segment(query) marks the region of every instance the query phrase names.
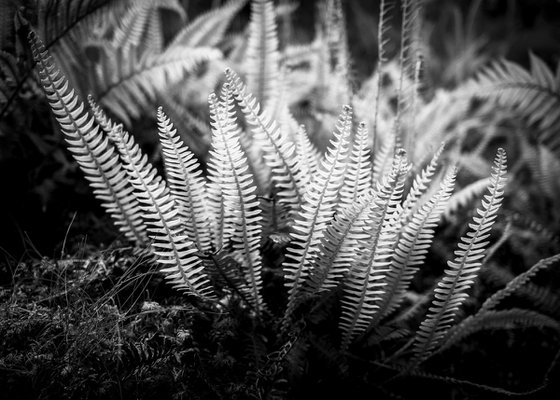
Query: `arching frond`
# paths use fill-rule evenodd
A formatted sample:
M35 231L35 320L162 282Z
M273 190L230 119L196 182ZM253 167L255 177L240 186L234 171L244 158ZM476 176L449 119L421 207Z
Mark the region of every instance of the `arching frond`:
M144 220L148 227L149 236L153 239L152 247L158 262L164 266L161 271L174 287L187 293L208 300L215 300L215 295L201 261L197 255L197 249L193 242L189 240L180 215L181 209L174 200L164 180L158 175L130 134L122 129L122 125L118 125L114 138L131 184L134 188L134 194L138 200L144 213Z
M332 218L337 202L338 191L343 183L343 177L346 166L348 151L348 143L351 127L351 110L350 106L345 106L339 118L334 133L334 137L326 153L316 177L305 194L301 210L295 220L291 235L293 240L288 248L286 259L283 264L285 276L285 285L289 292L288 304L284 319L284 327L288 323L291 315L294 310L303 286L312 271L313 266L319 254L319 243L329 222Z
M470 288L481 266L490 231L494 223L503 198L503 189L505 185L506 161L506 155L504 150L499 148L494 163L493 172L488 190L489 194L485 195L481 207L477 209L477 214L469 225L470 230L461 239L455 252L456 258L452 261L448 261L448 268L434 291L435 297L426 317L420 326L415 339L413 364L417 364L429 357L441 342L453 324L456 314L464 300L470 296L466 293Z
M528 119L528 121L538 127L537 138L539 142L548 147L558 156L560 152L560 140L557 134L560 129L560 70L555 76L542 60L530 53L531 71L527 70L515 63L505 60L493 63L480 72L466 87L473 96L490 99L505 107L511 107Z
M352 270L345 283L342 301L342 313L339 326L343 333L341 347L344 349L348 347L353 338L357 337L367 329L379 309L379 303L385 290L387 276L393 254L393 249L397 236L395 220L398 216L399 207L404 187L404 180L409 168L403 151L394 157L391 173L383 178L382 183L378 183L378 187L370 217L368 232L369 237L365 241L366 249L361 259L356 260Z
M478 312L479 313L484 313L494 308L505 298L511 295L517 291L528 282L535 275L541 270L550 266L550 265L560 261L560 253L555 255L541 260L534 265L528 270L517 276L508 283L505 288L502 289L490 296L482 305Z
M240 131L235 120L233 108L233 94L229 84L225 83L222 89L222 97L219 102L215 95L209 97L211 122L213 132L212 149L213 162L219 162L224 164L219 177L214 177L215 181L219 180L222 192L224 212L227 217L224 221L224 231L228 231L234 253L238 255L247 283L251 291L251 301L258 314L262 311L264 306L261 294L262 288L262 279L261 274L262 262L259 250L261 230L261 211L255 194L256 190L251 177L247 172L247 159L242 153L239 141L239 135Z
M226 73L229 83L233 89L247 121L252 127L254 134L255 146L261 149L265 162L272 172L272 178L276 186L280 200L289 204L296 210L302 202L305 191L309 182L309 175L304 173L300 158L295 152L295 145L285 134L277 123L265 110L261 110L260 105L254 96L247 92L247 88L236 74L229 69Z
M53 112L65 137L68 147L90 184L95 194L121 231L127 238L140 244L146 244L146 228L141 219L139 210L132 194L132 189L125 180L126 173L119 162L119 157L111 143L95 123L93 117L84 110L84 105L69 86L68 82L56 67L52 59L37 36L32 32L29 37L33 53L39 72L42 85Z
M135 118L139 116L141 111L150 101L154 100L158 91L180 80L193 71L201 63L209 60L221 58L221 54L218 50L209 48L196 48L176 47L171 48L160 54L150 54L142 56L132 49L127 55L120 52L103 58L99 68L98 85L96 95L100 103L106 106L123 121L128 122L130 117Z
M249 37L247 45L246 61L245 66L247 73L247 85L250 91L255 97L257 101L267 107L269 102L278 92L279 86L279 60L277 28L273 3L269 0L253 0L251 3L251 16L249 26Z
M463 340L468 336L480 331L489 330L505 329L509 330L513 329L538 328L550 328L560 332L560 323L556 320L546 315L533 310L514 308L502 310L490 310L483 313L467 317L462 323L455 326L451 329L437 350L439 352L444 351Z
M187 47L214 47L221 41L229 24L236 14L247 2L247 0L230 0L218 8L209 11L200 15L195 19L187 24L181 31L177 33L171 42L168 47L174 47L178 46Z
M202 171L199 164L193 155L180 139L175 128L160 106L157 113L158 123L158 130L164 158L168 184L172 196L177 204L181 209L180 215L189 239L201 252L209 252L211 248L210 216L206 206L206 192L205 181L201 175Z

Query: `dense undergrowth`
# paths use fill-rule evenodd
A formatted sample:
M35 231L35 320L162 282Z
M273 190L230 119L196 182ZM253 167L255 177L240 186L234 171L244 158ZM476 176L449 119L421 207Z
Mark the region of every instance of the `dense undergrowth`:
M210 5L185 1L136 2L91 0L74 9L65 1L9 2L1 7L0 110L0 176L4 184L0 215L0 389L7 399L192 399L417 398L428 394L432 399L520 398L553 399L560 395L560 289L559 258L560 87L558 21L560 13L557 2L415 1L329 1L324 4L236 0L212 4L219 11L203 15ZM119 212L93 198L87 180L97 176L71 157L83 151L81 126L89 117L106 144L101 151L133 186L121 198L144 192L174 198L182 220L162 213L159 223L184 224L185 229L162 239L147 199L136 210L141 221L127 226ZM164 153L177 137L200 164L185 168L207 186L191 218L170 173L181 158ZM190 249L188 256L170 256L175 238ZM225 190L239 171L239 199ZM432 232L412 224L413 216L433 222ZM140 186L161 185L160 174L171 188L141 192ZM202 204L213 209L206 222L196 220ZM429 251L411 246L411 237L427 240ZM188 278L162 269L170 265L193 274ZM135 155L145 154L150 167L134 162ZM139 148L127 143L125 129L132 133ZM197 226L210 231L196 240ZM340 239L345 227L350 233L348 243ZM237 146L233 154L229 165L222 158ZM324 186L325 205L316 194ZM395 282L392 297L383 290ZM228 218L243 209L243 219ZM405 198L417 203L407 211ZM256 107L249 92L264 106Z

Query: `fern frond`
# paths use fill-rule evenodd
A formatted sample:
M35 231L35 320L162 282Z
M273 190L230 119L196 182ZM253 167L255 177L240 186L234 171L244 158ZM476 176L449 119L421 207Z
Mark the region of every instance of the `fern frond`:
M349 272L358 255L357 251L363 243L368 238L367 229L370 219L371 208L377 196L372 190L359 198L347 208L341 209L336 215L327 228L321 241L320 254L311 279L311 287L321 291L335 288Z
M199 164L193 155L180 139L173 125L160 107L157 114L158 122L158 129L170 192L178 206L181 206L181 214L189 240L193 242L201 252L211 252L211 235L209 217L209 212L206 206L206 192L205 181L201 175L202 171Z
M515 308L501 310L488 310L481 314L470 316L450 330L441 346L437 350L438 352L445 351L468 336L480 331L487 330L506 329L510 330L516 328L520 329L533 327L544 328L550 328L560 332L560 323L554 319L544 314L532 310Z
M495 221L503 196L503 189L505 185L506 161L506 155L504 150L499 148L494 163L493 172L488 190L489 194L485 195L482 201L482 207L477 209L478 216L473 217L473 223L469 223L470 230L461 239L455 252L456 258L452 261L448 261L448 268L434 291L435 297L426 317L420 326L415 339L413 364L419 364L430 356L439 345L453 324L456 314L464 300L470 296L465 292L469 290L481 266L490 231Z
M372 171L370 156L369 141L369 135L364 122L361 122L358 127L353 142L352 149L347 170L346 170L344 183L340 191L340 197L339 204L337 208L337 212L345 208L349 207L371 187Z
M52 59L37 36L32 32L29 37L34 57L38 67L42 85L53 112L65 137L68 147L90 184L95 195L119 228L127 238L140 244L145 244L147 238L146 233L146 228L140 216L140 212L132 194L132 189L125 180L126 173L119 162L119 157L114 148L99 129L94 120L84 109L84 105L69 86L68 82L56 67Z
M114 136L121 157L136 196L144 213L144 219L148 227L149 236L153 239L153 253L157 256L157 261L165 267L160 270L176 289L185 291L189 294L208 300L215 300L215 296L201 261L196 254L197 250L193 242L188 239L188 235L180 217L181 209L174 200L165 182L150 163L130 134L122 129L122 125L117 125L118 129Z
M488 186L491 182L491 177L485 177L469 184L465 186L460 190L456 193L452 195L445 210L444 215L445 218L449 219L451 215L461 208L465 206L474 199L482 193Z
M346 349L352 340L366 330L379 309L379 303L385 290L386 282L386 275L389 271L394 244L397 238L396 219L404 187L404 181L409 168L404 152L399 152L394 158L391 173L383 178L382 184L378 184L376 196L370 217L368 233L368 239L364 242L367 249L362 260L357 260L345 284L342 302L342 313L339 325L343 333L341 348Z
M338 120L330 145L314 180L305 194L301 210L295 220L291 235L293 240L288 248L286 258L283 264L285 276L285 284L288 290L288 304L283 322L286 326L299 298L303 285L306 281L319 254L319 243L329 222L332 218L337 202L338 191L343 183L343 177L346 166L348 150L348 143L351 127L351 110L350 106L345 106Z
M552 150L556 155L560 155L560 140L557 134L560 129L560 72L555 76L541 59L530 53L531 70L528 71L515 63L505 60L495 62L480 72L466 87L469 93L477 97L490 99L505 107L511 107L528 119L529 122L537 126L538 130L535 135L538 141Z
M233 94L229 84L225 83L222 89L222 97L219 103L215 95L209 96L211 123L213 132L212 153L214 160L225 164L221 171L219 178L224 205L224 214L229 217L224 220L225 224L224 231L228 231L234 252L239 253L239 257L247 283L251 290L251 301L257 312L261 312L264 306L261 294L262 286L262 279L261 274L262 262L259 250L261 228L261 211L255 194L256 190L251 177L247 172L247 160L240 149L239 136L240 131L235 120L233 108Z
M406 291L419 267L423 263L434 236L439 220L453 189L457 170L453 168L442 181L439 191L432 197L413 214L410 221L403 226L395 248L386 282L379 306L379 310L371 324L374 325L382 318L396 309L402 303Z
M179 32L175 36L168 46L169 48L178 46L187 47L215 47L222 39L229 24L234 17L248 1L246 0L230 0L218 8L213 9L202 14L188 24Z
M517 291L523 286L536 274L541 270L550 266L550 265L560 261L560 253L555 255L541 260L535 264L528 270L517 276L508 283L505 288L502 289L495 293L484 302L478 312L479 313L486 312L494 308L505 298Z
M382 75L385 64L388 60L387 51L387 46L389 42L387 36L390 26L390 15L395 6L393 2L395 0L381 0L380 5L377 42L378 56L377 67L376 71L377 77L377 89L375 97L373 117L373 125L372 134L373 136L372 145L375 151L377 151L377 137L379 122L379 117L380 101L382 89Z
M403 0L402 9L401 46L399 59L400 73L397 102L398 111L395 121L396 145L398 147L408 144L403 132L403 122L406 122L405 118L413 118L414 105L418 100L417 96L416 85L408 86L405 85L407 78L412 78L416 76L416 71L419 54L419 39L423 5L423 0ZM413 123L408 123L409 127L412 128ZM406 134L411 135L413 131Z
M444 148L444 144L442 144L436 152L427 166L422 170L420 174L417 174L413 182L412 186L403 203L400 219L401 226L407 224L414 215L414 213L422 204L418 204L426 191L436 171L440 157Z
M277 25L275 19L274 4L269 0L253 0L251 3L251 14L249 26L249 37L247 45L246 62L245 66L247 71L247 84L250 91L254 95L258 102L262 104L266 107L278 92L279 86L279 54L278 50L279 44L277 33Z
M164 88L182 79L187 75L193 72L198 65L203 62L220 58L221 54L218 50L209 48L195 48L177 47L171 48L160 54L146 54L141 56L133 47L128 53L118 52L114 55L102 57L97 78L98 86L96 93L99 102L109 109L123 121L129 124L130 117L137 118L140 114L142 109L155 99L158 92Z
M276 186L280 200L289 204L296 210L302 202L304 194L309 182L309 174L305 174L300 159L295 152L295 145L286 135L275 120L265 110L261 112L261 108L255 97L248 92L247 88L236 74L228 69L226 73L229 83L233 89L237 100L241 106L247 122L253 127L255 144L261 149L266 163L272 172L272 178Z
M296 152L302 164L302 168L309 177L307 182L311 182L311 177L315 175L319 167L319 161L321 157L319 150L313 145L305 128L306 127L300 124L296 132L296 136L295 140L296 146Z

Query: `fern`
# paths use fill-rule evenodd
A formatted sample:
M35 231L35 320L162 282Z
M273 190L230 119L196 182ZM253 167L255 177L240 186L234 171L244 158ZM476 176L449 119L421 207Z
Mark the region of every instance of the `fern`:
M284 319L284 326L287 326L290 317L295 308L303 285L306 281L318 256L319 242L323 236L324 232L337 204L337 194L343 182L343 176L348 150L348 140L351 128L351 108L346 106L340 116L334 133L334 137L316 176L305 194L301 210L295 220L292 234L293 240L287 251L287 259L283 265L286 285L289 295L287 308Z
M193 48L196 47L215 47L221 40L229 24L235 15L247 2L247 0L230 0L220 7L209 11L200 15L178 32L168 46L172 48L177 46Z
M560 253L551 257L541 260L526 271L516 277L509 282L506 287L494 294L483 303L478 313L483 313L496 307L503 299L512 294L524 285L536 274L541 270L559 261L560 259Z
M462 238L455 253L456 257L453 261L448 261L448 268L434 291L435 296L427 316L421 324L415 339L413 364L417 364L428 358L438 346L452 325L459 307L468 296L465 292L469 290L481 266L480 260L484 257L485 247L488 243L487 239L501 204L505 182L506 155L504 149L499 149L494 162L493 172L487 194L482 202L482 207L477 209L478 216L473 217L473 223L468 224L470 229Z
M408 223L402 227L394 252L389 271L386 280L387 284L382 295L378 311L372 325L376 324L382 317L388 315L398 307L404 298L404 294L418 269L423 263L434 236L435 229L453 189L456 173L456 169L451 169L441 183L439 191L416 212Z
M181 216L190 241L194 242L197 248L203 252L209 252L211 248L211 235L209 219L210 215L205 203L206 195L206 189L205 180L200 176L202 172L198 163L191 152L182 143L169 119L159 107L158 112L158 130L162 147L162 152L164 157L169 186L171 194L182 210Z
M279 198L297 209L302 200L310 180L309 176L301 166L301 160L295 153L295 146L286 136L278 124L270 116L266 111L260 112L260 106L252 95L248 93L247 89L236 74L229 69L226 73L229 83L233 88L238 101L248 122L254 128L254 140L263 153L264 159L272 173L272 177L275 183Z
M277 29L273 3L268 0L253 0L251 3L251 19L249 25L249 37L247 45L246 61L247 79L247 84L249 89L258 101L266 107L271 100L275 97L278 92L279 86L279 71L278 67L279 59Z
M340 327L343 332L342 349L347 349L352 339L365 331L379 310L379 303L385 290L387 274L391 263L392 249L397 236L395 221L398 211L398 207L403 191L404 179L409 167L403 151L394 158L392 171L378 187L369 222L368 238L364 241L367 249L364 259L357 259L352 271L345 284L343 297L341 302L342 308Z
M118 53L109 57L102 58L103 65L97 70L101 72L97 78L99 85L96 89L95 94L99 102L109 108L122 120L129 124L129 117L135 118L139 116L142 108L155 98L158 91L184 78L186 74L192 73L201 62L221 58L221 53L215 49L176 47L167 50L160 54L140 55L133 47L128 54Z
M371 186L372 172L368 143L369 139L369 135L364 122L361 122L358 127L353 142L352 151L350 157L345 179L340 191L340 198L337 210L341 210L350 206L359 198L364 195Z
M560 142L557 133L560 129L560 89L559 85L560 79L560 70L554 75L542 60L530 53L531 70L529 71L514 63L506 60L495 62L483 70L466 86L466 90L474 96L489 99L503 106L512 108L538 127L536 137L539 142L548 147L558 156L560 155Z
M94 193L115 223L128 239L136 242L140 245L145 244L147 239L145 226L141 219L138 205L131 194L132 190L124 178L126 173L119 162L119 158L114 148L95 124L93 118L84 109L84 105L70 88L67 80L54 65L53 61L36 35L32 32L29 37L34 57L38 65L42 85L49 102L68 144L69 149L92 186Z
M228 237L232 242L233 250L239 254L247 283L251 291L251 299L257 313L261 312L264 305L261 295L262 285L261 269L262 262L259 250L260 236L262 229L260 224L261 216L261 211L255 194L256 190L250 175L246 173L247 169L247 160L241 152L239 140L239 130L233 116L233 95L229 84L224 84L222 91L222 97L219 103L215 95L211 95L209 101L213 132L213 139L212 164L225 163L225 168L220 168L219 173L214 179L221 187L225 217L224 222L224 231L228 232Z

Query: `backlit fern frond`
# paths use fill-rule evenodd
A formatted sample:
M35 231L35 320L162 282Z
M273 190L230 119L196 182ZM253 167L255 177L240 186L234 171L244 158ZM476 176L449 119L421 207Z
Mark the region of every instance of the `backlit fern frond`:
M229 69L226 73L229 83L233 89L237 100L241 106L246 119L253 129L255 145L262 151L265 162L272 171L272 175L280 200L289 204L296 210L302 202L310 177L302 168L300 158L295 152L295 145L285 134L278 124L266 111L262 110L255 97L248 93L246 87L237 75Z
M423 263L434 236L435 230L453 189L455 181L456 170L452 169L443 180L437 193L433 196L412 215L410 221L403 225L393 254L384 289L376 316L371 323L375 325L379 320L393 311L400 305L409 286L415 274Z
M284 319L284 327L288 323L291 315L294 310L303 286L312 272L312 268L319 254L319 245L330 220L332 219L337 202L338 192L343 182L348 152L348 142L351 129L351 110L350 106L345 106L339 118L334 132L334 136L317 173L305 195L301 210L296 217L291 235L293 240L288 249L283 267L285 275L285 285L289 292L288 304Z
M188 235L180 215L182 209L174 200L164 180L158 175L156 170L148 161L130 134L122 129L122 125L119 125L114 137L130 181L134 189L134 193L141 205L145 222L148 226L148 232L152 242L153 252L157 256L157 261L165 267L160 270L175 288L185 291L189 294L209 300L214 300L215 296L201 261L196 254L197 249L193 242L188 239Z
M487 177L478 180L469 184L465 186L460 190L451 196L445 211L444 214L445 218L448 218L454 213L462 207L466 206L470 202L482 193L487 188L491 181L491 177Z
M160 54L138 54L134 48L126 53L120 52L101 58L101 64L97 70L98 75L96 80L98 84L95 94L99 102L107 107L122 120L128 122L131 118L137 118L140 114L142 109L151 101L155 99L158 92L164 88L182 79L187 75L193 72L200 63L211 60L220 58L221 54L218 50L209 48L199 48L173 47Z
M399 152L394 158L391 173L383 178L382 183L378 183L373 206L370 217L368 231L369 236L365 241L366 250L361 259L357 259L349 276L345 283L342 301L342 313L339 326L343 333L341 348L346 349L354 338L358 336L368 328L379 309L379 303L385 290L387 274L389 270L394 245L397 238L397 232L395 223L404 187L404 182L409 166L403 152Z
M253 0L251 3L251 16L249 26L249 37L247 45L246 61L245 66L247 73L247 86L259 103L267 107L269 102L277 95L279 88L279 59L277 29L273 2L269 0Z
M236 14L247 2L247 0L230 0L219 8L213 9L200 15L195 19L187 24L184 29L177 33L169 45L169 47L181 46L188 47L214 47L221 41L229 24Z
M400 223L404 225L414 216L414 212L422 205L418 203L426 191L436 171L441 154L443 150L443 146L442 144L433 156L430 162L420 173L416 175L411 188L402 205L402 210L400 218Z
M438 346L453 324L456 314L464 300L470 296L466 293L471 287L481 266L490 231L494 223L503 198L503 189L505 185L506 161L506 155L504 150L499 148L494 163L490 184L488 189L489 193L484 196L481 208L477 208L477 215L469 225L470 230L461 239L455 252L456 258L452 261L448 261L448 268L434 291L435 297L426 317L420 326L415 339L413 364L417 365L429 357Z
M140 244L146 244L146 228L140 216L140 212L132 194L132 190L125 179L126 173L119 162L119 157L113 146L95 123L93 117L84 110L84 105L69 86L68 82L56 67L54 63L35 34L31 33L29 38L44 90L53 112L65 137L69 150L78 163L95 194L121 231L127 238Z
M363 246L363 242L368 238L367 229L370 222L371 207L377 196L372 190L359 198L347 208L342 208L336 215L327 228L321 242L320 254L311 279L313 288L317 290L327 290L337 287L350 271L353 263L357 261L359 248Z
M340 191L340 198L338 210L350 207L357 199L364 195L371 186L372 174L372 170L370 157L369 140L369 135L365 123L359 123L353 142L352 149L347 170L346 170L344 183Z
M158 122L158 130L164 158L168 184L171 194L176 202L181 208L181 216L190 241L194 242L197 248L203 252L210 252L211 246L210 216L206 206L206 194L205 181L201 175L202 171L199 164L190 151L183 143L177 134L177 130L173 126L169 119L160 107L157 114Z
M560 140L557 134L560 130L560 69L555 75L541 59L530 53L531 70L528 71L515 63L505 60L493 63L477 75L466 87L473 96L490 99L505 107L512 107L523 116L527 118L529 122L537 126L538 130L535 135L538 141L552 150L556 155L560 155Z
M259 250L261 230L261 212L256 195L256 190L251 175L247 173L247 159L242 153L239 141L240 132L235 119L233 108L233 95L229 84L225 83L223 87L220 102L214 94L209 97L211 122L213 131L212 150L212 156L216 162L224 163L219 178L219 185L221 186L225 219L224 231L231 232L228 237L231 241L233 250L241 264L247 284L251 291L251 301L257 312L261 312L264 306L261 294L262 286L262 279L261 274L262 262Z

